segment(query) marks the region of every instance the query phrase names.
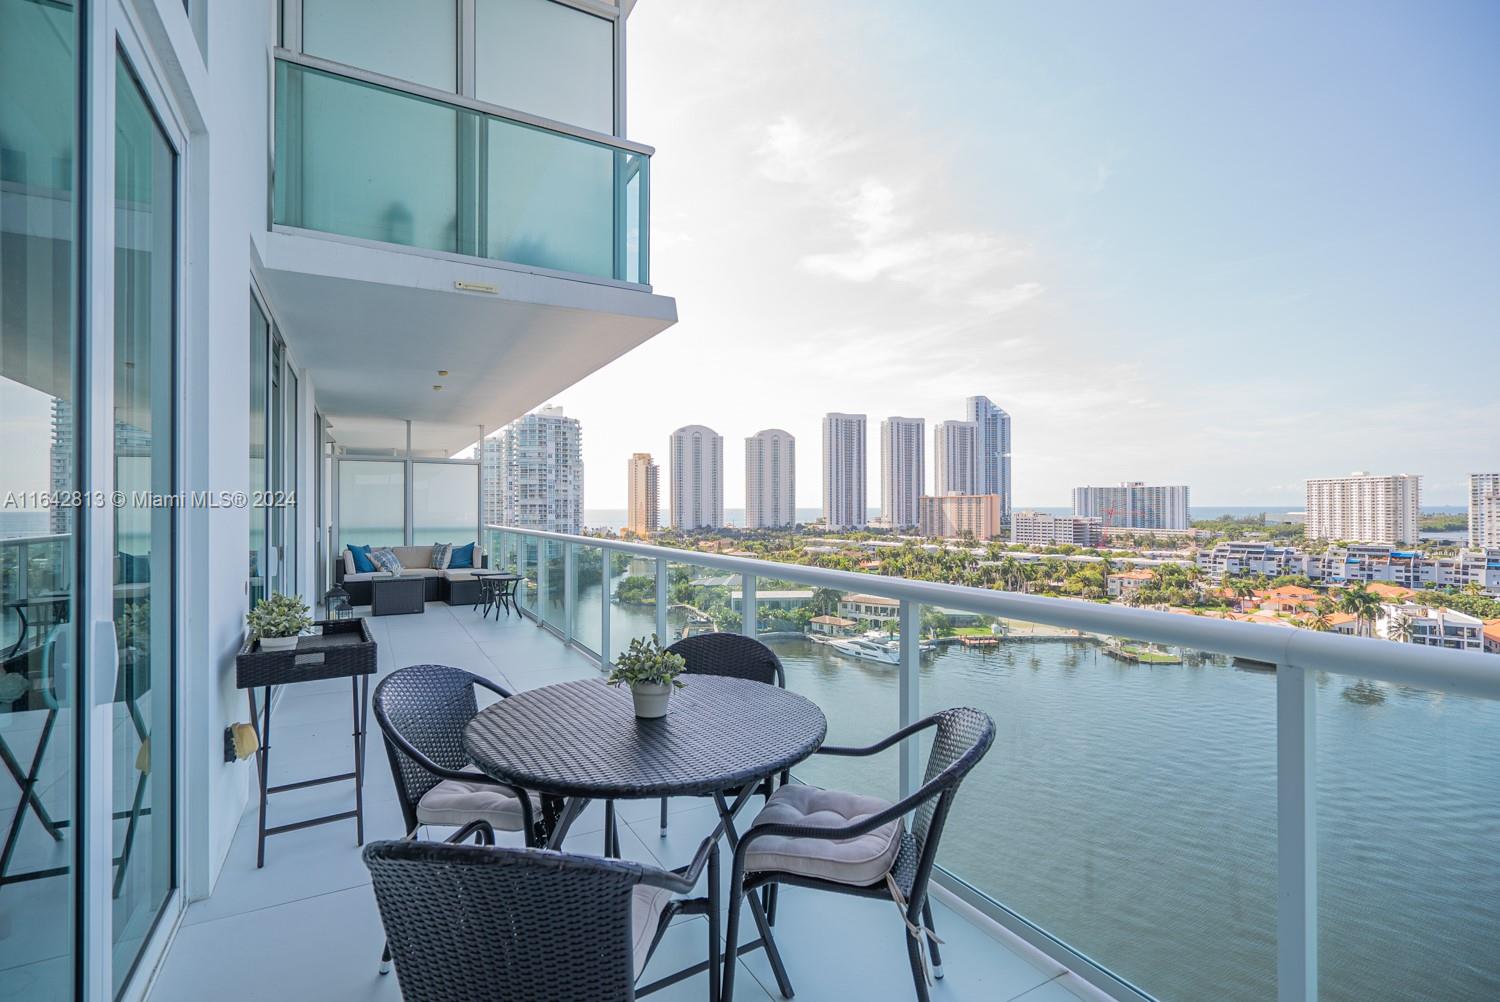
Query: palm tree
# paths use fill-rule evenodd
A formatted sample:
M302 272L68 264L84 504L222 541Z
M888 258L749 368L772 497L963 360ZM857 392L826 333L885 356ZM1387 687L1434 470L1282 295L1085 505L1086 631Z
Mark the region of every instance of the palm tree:
M1391 616L1386 633L1391 640L1404 643L1412 641L1412 619L1404 613L1396 613Z
M818 615L833 615L837 610L841 595L838 590L830 588L816 588L811 596L810 604Z
M1381 606L1379 597L1367 589L1362 583L1345 590L1339 600L1339 607L1341 611L1354 615L1362 635L1369 636L1373 631L1373 624L1379 613Z

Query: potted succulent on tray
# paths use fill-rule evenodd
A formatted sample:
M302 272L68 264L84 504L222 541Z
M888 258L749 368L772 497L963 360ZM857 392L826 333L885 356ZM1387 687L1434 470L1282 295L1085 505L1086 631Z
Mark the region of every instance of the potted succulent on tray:
M260 649L264 651L282 651L296 649L299 635L313 624L308 607L299 596L276 593L262 600L247 614L246 623L252 639L259 641Z
M662 648L654 634L648 639L637 638L632 640L627 650L616 659L615 666L608 678L608 684L616 686L628 683L632 694L636 716L640 718L659 718L666 714L671 691L683 685L678 677L685 669L685 658Z

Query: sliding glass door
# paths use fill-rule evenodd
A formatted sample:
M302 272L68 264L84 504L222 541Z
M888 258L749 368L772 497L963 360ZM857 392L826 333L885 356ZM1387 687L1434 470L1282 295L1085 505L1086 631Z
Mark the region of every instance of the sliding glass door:
M117 499L114 508L113 612L118 660L110 725L113 872L110 879L113 986L119 991L175 885L174 791L174 645L176 505L156 501L173 498L176 487L175 451L176 227L177 157L128 63L121 56L116 71L113 484Z
M75 508L49 503L81 488L79 384L82 371L77 304L79 251L79 16L70 6L38 0L0 0L0 458L0 493L22 498L22 505L0 510L0 997L65 1000L74 998L79 919L77 910L79 842L78 672L81 545Z
M252 294L250 325L249 489L252 501L249 544L250 594L252 606L268 593L297 593L296 556L297 543L296 512L298 408L296 379L285 344L256 294Z

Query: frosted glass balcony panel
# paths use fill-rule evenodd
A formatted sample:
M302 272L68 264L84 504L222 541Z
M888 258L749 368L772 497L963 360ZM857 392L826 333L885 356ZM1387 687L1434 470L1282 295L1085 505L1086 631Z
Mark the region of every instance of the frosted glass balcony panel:
M283 63L278 65L276 222L377 241L458 252L458 152L460 119L475 115L446 105L355 81Z
M476 8L476 40L481 57L476 64L476 94L481 100L608 134L614 133L614 51L613 22L551 0L478 0Z
M272 217L277 224L608 279L649 285L649 157L642 153L283 60L278 61L276 107L276 170Z
M447 91L457 91L457 55L458 5L456 0L303 0L303 50L309 54Z

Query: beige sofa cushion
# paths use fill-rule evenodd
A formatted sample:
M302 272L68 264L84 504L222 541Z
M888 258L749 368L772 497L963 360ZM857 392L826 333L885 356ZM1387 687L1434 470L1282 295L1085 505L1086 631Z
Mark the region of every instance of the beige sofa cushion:
M746 871L782 871L857 886L866 886L880 881L891 868L899 851L904 825L899 818L863 835L840 840L766 835L753 841L746 855ZM791 783L776 790L756 818L753 825L776 823L818 828L839 828L861 821L892 806L890 802L879 798Z
M404 568L410 570L430 568L432 546L399 546L392 548Z

